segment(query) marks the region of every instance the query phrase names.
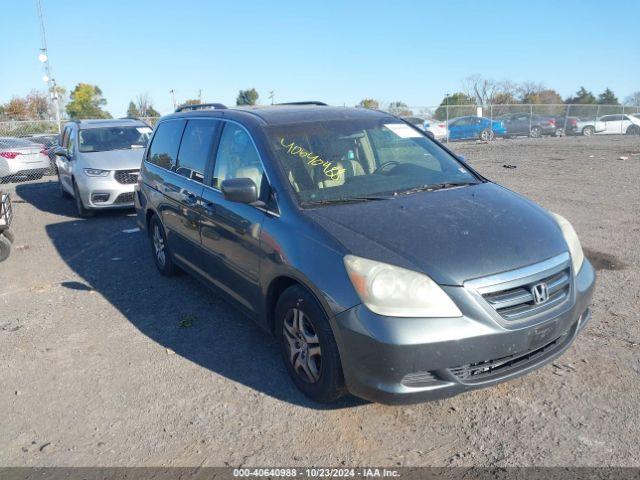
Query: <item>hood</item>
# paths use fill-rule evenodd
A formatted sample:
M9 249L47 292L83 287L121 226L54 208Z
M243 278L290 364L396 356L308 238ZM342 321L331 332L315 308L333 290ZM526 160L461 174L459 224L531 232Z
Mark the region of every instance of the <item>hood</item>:
M444 285L462 285L464 281L514 269L542 261L568 250L559 227L545 210L521 196L493 183L484 183L472 186L429 192L423 192L387 200L336 205L305 211L309 216L335 238L352 254L424 272L437 282Z
M117 170L140 169L145 148L134 148L132 149L107 151L101 152L97 152L79 153L79 159L83 168L92 168L108 170Z

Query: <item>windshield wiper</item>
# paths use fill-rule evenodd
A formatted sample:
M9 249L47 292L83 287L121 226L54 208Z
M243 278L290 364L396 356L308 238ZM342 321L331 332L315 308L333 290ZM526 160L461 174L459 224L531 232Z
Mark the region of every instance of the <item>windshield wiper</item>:
M394 195L401 195L409 194L426 191L433 191L459 187L478 184L475 182L441 182L443 183L429 184L424 185L401 191L395 192Z
M377 196L373 195L371 196L363 196L345 197L335 198L316 200L311 200L302 202L303 205L321 205L343 203L374 201L387 200L395 198L389 195L383 195Z

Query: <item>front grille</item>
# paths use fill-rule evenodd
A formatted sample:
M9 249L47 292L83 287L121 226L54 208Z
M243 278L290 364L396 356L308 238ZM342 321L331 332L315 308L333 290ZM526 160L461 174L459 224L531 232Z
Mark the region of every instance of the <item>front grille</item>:
M116 171L114 177L116 181L122 184L135 184L137 181L139 173L139 170L120 170Z
M484 381L523 369L551 355L556 351L562 348L571 337L574 329L570 331L539 348L523 353L518 353L496 359L489 360L451 368L450 372L460 380L465 383L470 383Z
M134 202L134 192L126 192L128 193L123 193L118 196L114 201L113 203L114 205L118 205L133 204Z
M508 320L516 320L537 313L541 312L561 303L568 298L570 287L570 269L568 267L563 270L544 278L531 281L519 286L484 294L483 297L502 317ZM541 303L535 304L532 289L534 286L541 283L546 283L548 291L548 299Z

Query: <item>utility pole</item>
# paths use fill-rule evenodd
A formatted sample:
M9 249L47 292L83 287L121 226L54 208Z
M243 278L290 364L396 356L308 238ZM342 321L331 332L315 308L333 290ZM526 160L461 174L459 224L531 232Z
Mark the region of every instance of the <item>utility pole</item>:
M198 91L198 100L201 105L202 103L202 91L200 88Z
M172 88L169 92L171 96L173 106L174 110L177 108L175 97L175 93L173 89Z
M58 93L55 80L52 74L48 54L46 40L46 35L44 21L44 16L41 3L41 0L36 0L36 8L39 20L41 37L41 52L38 58L43 65L44 71L43 81L47 83L51 105L50 107L54 110L55 119L58 132L59 134L61 130L61 117Z
M275 104L274 103L274 91L270 91L269 94L268 98L271 100L271 105Z

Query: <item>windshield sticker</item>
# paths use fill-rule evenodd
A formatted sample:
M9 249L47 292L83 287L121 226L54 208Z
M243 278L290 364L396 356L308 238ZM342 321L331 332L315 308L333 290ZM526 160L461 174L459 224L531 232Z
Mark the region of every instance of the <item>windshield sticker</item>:
M385 127L390 130L398 136L402 138L418 138L422 136L419 132L415 130L408 125L399 123L395 123L393 124L384 124L384 128Z
M306 160L307 165L322 167L324 174L332 180L338 180L344 177L345 169L332 162L323 160L318 155L308 151L293 142L287 144L284 138L280 138L280 143L287 151L290 155L297 156Z

